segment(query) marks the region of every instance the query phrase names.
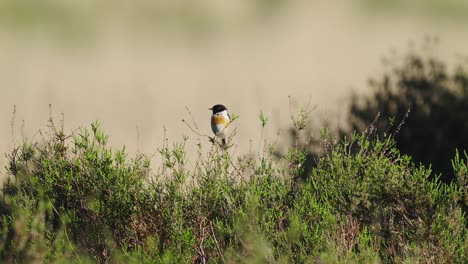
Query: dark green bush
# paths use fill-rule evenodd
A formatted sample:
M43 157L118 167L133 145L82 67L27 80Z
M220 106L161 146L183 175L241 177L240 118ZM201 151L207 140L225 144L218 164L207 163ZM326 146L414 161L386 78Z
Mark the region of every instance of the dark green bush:
M401 129L395 136L398 149L403 153L412 156L415 163L422 163L433 168L434 175L442 174L441 179L445 182L450 182L455 177L452 170L451 161L457 149L468 150L468 117L466 113L468 109L468 66L465 59L457 64L452 66L423 49L412 50L402 55L394 55L387 59L385 70L380 76L374 77L369 80L369 87L373 93L363 96L354 94L349 110L350 134L354 131L363 131L375 118L379 112L382 116L374 123L380 135ZM396 126L395 123L399 122L406 118L404 126ZM429 41L429 47L435 49Z

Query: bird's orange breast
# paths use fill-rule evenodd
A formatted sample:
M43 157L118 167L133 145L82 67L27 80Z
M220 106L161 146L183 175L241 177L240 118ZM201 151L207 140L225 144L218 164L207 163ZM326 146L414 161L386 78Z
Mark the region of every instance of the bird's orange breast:
M229 119L224 117L225 116L219 115L213 115L212 118L212 123L213 123L217 125L221 125L228 126L229 122L230 123Z

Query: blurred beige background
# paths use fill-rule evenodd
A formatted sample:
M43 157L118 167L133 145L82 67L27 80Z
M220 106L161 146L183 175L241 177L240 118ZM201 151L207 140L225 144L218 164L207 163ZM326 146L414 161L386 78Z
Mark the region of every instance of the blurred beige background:
M120 149L124 144L131 154L138 150L145 153L154 153L161 145L165 126L170 142L180 141L183 135L188 135L193 143L198 138L180 120L189 119L185 107L189 107L203 134L211 134L208 108L217 103L223 103L234 113L240 116L236 124L238 152L244 152L249 148L251 140L257 143L260 136L259 112L263 111L270 119L265 137L274 138L278 129L287 129L289 122L288 98L289 94L298 104L305 104L309 101L318 108L313 113L313 120L328 120L331 125L345 124L346 107L350 90L365 90L367 78L381 71L381 58L393 49L404 53L411 41L418 42L426 36L435 36L440 39L440 45L434 52L448 61L456 61L459 55L468 54L468 5L462 1L416 1L324 1L284 1L278 0L206 1L57 1L32 1L0 0L0 137L0 150L3 154L12 148L12 140L31 137L41 128L45 128L51 103L53 115L59 120L61 112L65 114L65 130L69 132L80 126L88 126L95 120L99 120L110 138L111 145ZM13 139L10 123L14 104L16 111ZM4 168L6 160L2 154L0 165Z

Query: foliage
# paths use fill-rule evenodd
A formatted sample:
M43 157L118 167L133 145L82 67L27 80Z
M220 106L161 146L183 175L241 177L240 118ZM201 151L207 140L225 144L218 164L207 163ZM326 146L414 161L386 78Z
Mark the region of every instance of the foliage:
M380 76L370 79L369 85L373 93L363 98L354 95L350 108L350 119L351 131L363 131L375 118L380 113L383 118L379 118L375 125L382 135L395 132L387 128L402 129L395 136L398 149L414 158L415 163L422 163L431 167L436 174L442 173L442 181L447 182L454 178L451 166L451 160L455 155L455 149L468 149L468 116L465 112L468 108L468 68L466 62L458 64L452 69L447 66L445 62L430 54L426 49L422 51L413 50L402 56L395 55L387 60L388 66L386 71ZM403 120L407 123L403 126L394 126L395 121Z
M275 156L275 146L266 144L265 151L256 157L251 155L236 156L214 144L206 150L198 143L198 156L191 164L186 157L188 139L170 146L165 145L158 151L162 161L155 173L150 169L149 158L140 154L130 160L123 150L113 150L107 146L107 138L97 123L68 136L52 122L43 142L23 142L9 154L8 179L2 190L0 233L0 257L2 262L154 262L158 263L253 262L394 262L461 263L466 256L468 246L466 236L467 221L461 207L466 204L466 180L467 156L457 156L452 163L459 180L448 185L436 179L429 180L430 169L413 163L410 157L399 153L391 136L380 138L364 133L356 133L350 139L337 143L330 140L327 133L322 133L325 150L306 180L301 178L307 153L296 144L282 157Z

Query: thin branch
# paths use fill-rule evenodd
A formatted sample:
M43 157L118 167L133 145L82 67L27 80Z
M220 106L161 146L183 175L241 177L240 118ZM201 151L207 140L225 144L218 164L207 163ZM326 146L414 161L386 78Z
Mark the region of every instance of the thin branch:
M137 148L136 152L139 153L139 148L140 134L138 125L136 126L137 134L137 142L136 146Z
M213 226L213 222L211 220L210 222L210 226L212 235L212 237L210 233L210 235L215 242L215 243L218 253L222 260L222 263L225 263L226 262L221 251L219 247L219 243L216 238L216 236L214 232Z
M194 129L185 119L182 119L182 122L186 124L188 128L189 127L192 131L192 132L201 137L206 137L210 139L210 140L213 138L205 134L201 134ZM196 127L197 129L199 128L197 127Z
M192 113L188 107L186 105L185 108L190 116L191 118L192 123L197 130L199 129L194 117L193 117Z

